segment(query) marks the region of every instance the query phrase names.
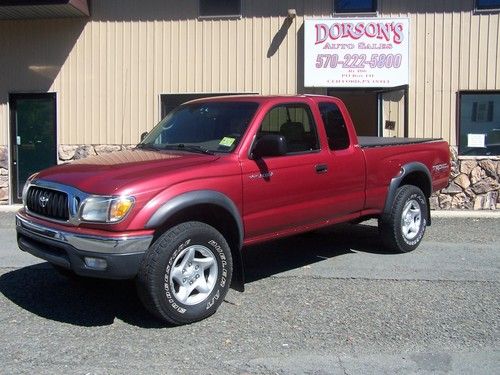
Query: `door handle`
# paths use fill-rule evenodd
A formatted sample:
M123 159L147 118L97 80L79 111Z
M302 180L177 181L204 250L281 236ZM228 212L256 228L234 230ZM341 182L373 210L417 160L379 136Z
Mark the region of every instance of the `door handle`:
M319 164L315 166L315 168L316 172L320 174L325 173L328 171L328 166L325 164Z

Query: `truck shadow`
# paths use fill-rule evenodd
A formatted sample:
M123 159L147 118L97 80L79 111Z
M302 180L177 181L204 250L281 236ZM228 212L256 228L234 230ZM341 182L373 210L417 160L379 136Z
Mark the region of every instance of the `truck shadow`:
M23 309L40 317L73 325L90 327L110 325L117 319L142 328L162 328L166 326L157 320L144 309L136 294L133 281L115 281L91 279L68 279L60 275L46 263L6 272L0 278L0 292L8 299ZM361 225L343 225L319 232L304 234L244 249L244 257L246 280L250 283L283 272L326 260L333 257L358 251L382 254L386 253L379 241L376 227Z
M314 264L338 256L355 252L361 252L385 255L394 253L385 250L379 237L377 227L372 225L339 224L335 226L317 231L245 248L243 252L243 259L246 283L250 283L283 272Z
M30 266L7 273L0 277L0 292L7 298L23 309L43 318L79 326L90 327L112 325L116 317L130 324L146 328L159 328L164 326L147 312L143 307L135 292L135 287L133 281L119 281L84 278L71 279L60 275L46 262L38 265Z

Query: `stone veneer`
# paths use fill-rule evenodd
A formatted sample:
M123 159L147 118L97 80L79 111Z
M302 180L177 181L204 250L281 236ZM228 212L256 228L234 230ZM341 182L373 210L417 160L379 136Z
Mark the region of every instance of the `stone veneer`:
M452 168L449 186L432 195L430 202L431 209L440 209L447 210L451 209L500 210L500 157L458 157L456 147L450 147L452 162ZM99 155L131 148L135 145L59 145L58 150L58 160L59 164L95 155ZM7 147L0 145L0 204L7 202L9 189Z
M457 150L455 147L450 147L452 168L448 187L437 192L431 197L430 202L431 209L441 209L446 210L451 209L500 210L500 157L496 156L484 156L466 157L462 156L458 157Z
M136 145L59 145L58 150L58 164L66 163L72 160L82 159L87 157L109 153L134 148Z
M9 196L9 186L8 165L8 150L6 146L0 146L0 204L7 201Z

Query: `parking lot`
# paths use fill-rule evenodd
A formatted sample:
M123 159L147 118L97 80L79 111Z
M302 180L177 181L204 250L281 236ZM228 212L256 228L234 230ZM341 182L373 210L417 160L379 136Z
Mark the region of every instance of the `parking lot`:
M164 327L144 310L136 296L133 282L89 281L69 281L55 272L48 264L18 250L15 243L14 213L0 211L0 373L52 373L103 374L113 373L298 374L436 373L491 374L500 372L500 218L435 218L420 247L410 254L391 254L384 251L373 222L355 226L344 225L246 249L244 260L247 273L246 292L231 291L217 313L205 321L183 327Z

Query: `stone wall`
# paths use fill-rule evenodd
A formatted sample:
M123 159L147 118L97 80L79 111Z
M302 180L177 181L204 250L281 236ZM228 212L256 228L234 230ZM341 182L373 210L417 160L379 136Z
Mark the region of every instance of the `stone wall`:
M0 146L0 204L8 202L9 192L9 187L8 164L8 150L6 146Z
M132 148L136 145L59 145L58 150L58 164L65 163L70 161L84 158L96 155L100 155Z
M458 157L456 148L451 147L452 163L452 167L449 186L436 193L432 196L430 201L431 209L444 209L442 210L455 209L492 210L500 209L500 185L499 181L500 173L500 157Z
M440 209L444 210L457 209L491 210L500 209L500 157L458 157L456 148L451 147L452 167L449 186L434 194L430 200L431 209ZM91 156L105 154L131 148L135 145L58 145L58 164ZM9 192L8 165L8 154L7 147L0 145L0 204L7 203Z
M66 163L70 161L84 158L95 155L99 155L131 148L136 146L134 145L58 145L58 164ZM5 146L0 146L0 205L8 203L9 195L9 179L8 170L9 166L8 159L8 148Z

